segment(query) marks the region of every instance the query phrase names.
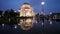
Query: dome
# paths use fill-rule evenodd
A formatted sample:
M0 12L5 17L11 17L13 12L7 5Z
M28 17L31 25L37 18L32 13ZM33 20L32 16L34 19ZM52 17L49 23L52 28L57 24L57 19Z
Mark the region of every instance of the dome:
M20 18L21 16L26 17L33 17L34 16L34 12L32 7L27 3L24 3L21 7L19 11L20 13Z
M30 4L28 3L23 3L28 5Z

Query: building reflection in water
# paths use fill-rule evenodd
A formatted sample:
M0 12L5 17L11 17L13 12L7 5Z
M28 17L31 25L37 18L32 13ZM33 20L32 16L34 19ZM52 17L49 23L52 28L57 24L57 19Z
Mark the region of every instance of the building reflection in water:
M28 30L32 28L34 24L34 19L30 18L26 18L28 19L21 19L20 22L21 29L26 30Z
M50 24L52 24L52 20L50 18L49 20Z

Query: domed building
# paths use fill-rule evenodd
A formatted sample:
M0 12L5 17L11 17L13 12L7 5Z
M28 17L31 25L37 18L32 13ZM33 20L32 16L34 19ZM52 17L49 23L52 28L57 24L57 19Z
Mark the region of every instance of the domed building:
M19 13L20 11L20 17L31 17L35 16L34 13L33 9L28 3L24 3L18 11Z
M23 30L28 30L32 28L34 23L34 18L35 20L34 16L35 16L33 9L28 3L24 3L18 11L20 13L20 17L23 17L25 19L20 19L20 25ZM30 18L31 16L33 18ZM26 16L27 18L25 18ZM28 17L29 17L29 18L28 18Z

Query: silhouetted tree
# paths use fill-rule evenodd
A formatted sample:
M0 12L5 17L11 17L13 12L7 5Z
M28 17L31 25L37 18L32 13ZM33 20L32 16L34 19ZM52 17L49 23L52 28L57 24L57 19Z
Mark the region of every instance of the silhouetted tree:
M3 11L1 10L0 10L0 14L1 16Z
M18 12L14 12L14 10L12 9L8 10L6 10L4 14L5 23L10 24L17 24L18 22L18 17L16 16L19 16Z
M1 9L0 11L0 23L1 25L3 21L2 20L2 15L3 11Z
M9 9L5 11L4 16L4 23L9 23L9 16L10 18L9 12L10 10Z
M5 24L18 24L20 19L19 19L19 13L18 12L14 12L14 10L13 9L9 9L4 12L3 16L2 16L3 11L0 10L0 23L2 24L2 23L5 23ZM2 16L2 17L1 16Z
M36 19L39 19L40 17L39 13L38 12L35 16Z

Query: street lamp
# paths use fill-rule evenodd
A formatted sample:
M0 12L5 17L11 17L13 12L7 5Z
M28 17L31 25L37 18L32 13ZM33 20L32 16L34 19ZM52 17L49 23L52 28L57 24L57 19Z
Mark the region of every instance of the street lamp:
M42 8L42 12L44 12L44 6L45 2L43 1L41 2Z
M45 3L46 2L41 2L41 5L44 5Z
M45 15L44 10L44 6L45 2L43 1L41 2L42 8L42 16L43 14L42 22L43 20L42 25L44 25L43 21L44 23L44 13Z
M42 16L43 14L42 22L43 20L42 25L42 34L44 34L44 6L45 2L43 1L41 2L42 8Z

